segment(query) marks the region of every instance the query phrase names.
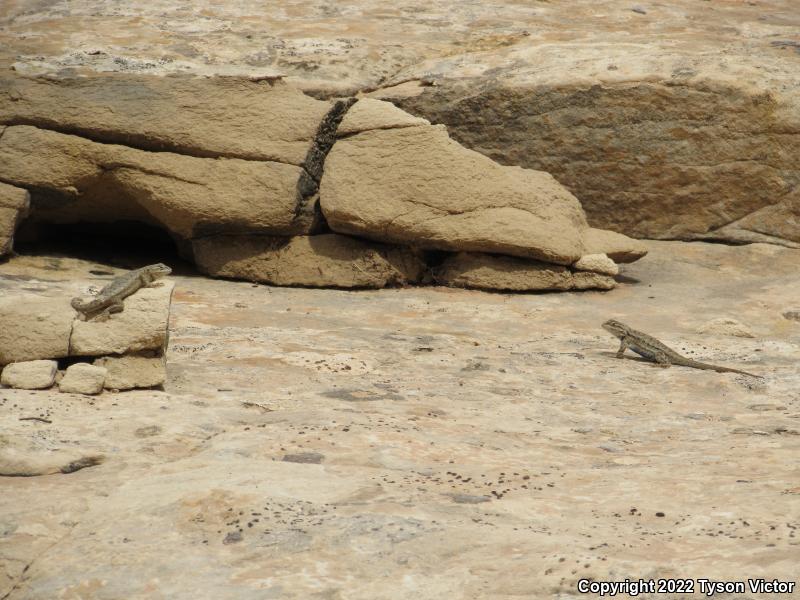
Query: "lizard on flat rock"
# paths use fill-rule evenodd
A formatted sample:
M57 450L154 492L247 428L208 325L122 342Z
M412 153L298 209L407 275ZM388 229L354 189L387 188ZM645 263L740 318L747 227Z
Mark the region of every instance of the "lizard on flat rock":
M620 345L616 358L622 358L625 351L628 348L643 357L656 363L661 367L665 368L675 365L720 372L732 372L761 378L761 376L735 369L700 362L684 357L655 338L644 333L633 329L618 321L611 319L601 325L604 329L620 339Z
M84 300L78 297L72 299L71 306L83 316L83 321L97 316L99 320L106 320L111 314L123 311L124 307L123 300L143 287L151 286L153 282L171 273L171 268L166 265L159 263L137 269L118 277L102 288L95 298Z

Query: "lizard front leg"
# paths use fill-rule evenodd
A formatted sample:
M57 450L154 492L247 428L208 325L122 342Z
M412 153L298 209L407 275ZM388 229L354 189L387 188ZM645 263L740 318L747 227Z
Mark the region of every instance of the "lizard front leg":
M620 338L620 346L616 354L616 358L622 358L625 351L628 347L628 342L627 344L626 338L622 337L624 338Z

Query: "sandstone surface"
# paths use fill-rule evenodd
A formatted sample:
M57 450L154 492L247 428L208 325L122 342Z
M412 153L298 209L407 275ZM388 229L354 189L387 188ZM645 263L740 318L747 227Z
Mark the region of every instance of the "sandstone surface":
M502 166L452 141L442 126L415 126L395 129L373 130L339 140L328 155L320 189L320 206L329 226L335 231L387 242L412 244L422 248L490 252L530 257L556 263L571 264L583 254L582 234L587 228L585 217L578 201L547 173Z
M75 320L69 344L69 355L74 356L101 356L111 354L121 354L146 350L164 351L168 340L168 326L172 293L174 288L174 281L168 280L156 286L143 288L124 300L124 311L111 314L107 320Z
M594 289L609 290L614 288L616 284L613 278L605 274L587 271L573 271L564 266L545 263L507 256L500 256L477 253L457 253L447 258L435 271L434 278L438 283L458 287L492 290L519 291L556 291Z
M60 358L68 355L72 323L75 313L69 303L69 297L43 297L37 294L30 292L12 295L4 293L0 296L0 366L8 363L34 360Z
M3 478L0 485L0 596L10 600L81 597L141 599L214 597L223 600L334 597L362 600L469 598L578 598L577 579L621 580L625 577L796 578L800 385L800 324L782 315L798 309L797 251L766 244L731 247L707 243L647 242L648 256L622 268L623 282L610 292L570 294L500 294L439 287L357 291L274 288L176 273L165 390L137 390L88 398L48 391L3 390L0 396L0 429L24 459L107 455L104 463L69 474ZM0 264L0 294L18 295L27 287L67 297L102 264L48 256L20 256ZM615 359L617 341L598 326L613 317L655 336L692 358L759 373L765 380L685 368L662 369L635 358ZM695 333L698 327L721 316L735 316L755 337Z
M105 389L116 390L127 390L137 388L149 388L163 385L166 379L166 361L162 353L142 352L133 354L128 354L121 356L108 356L99 358L94 361L94 365L105 368L107 372L104 383Z
M31 390L48 388L53 385L58 368L57 362L52 360L34 360L8 364L2 370L2 375L0 375L0 384L14 388Z
M79 450L59 447L48 440L43 443L41 439L19 436L10 437L0 434L0 477L30 477L60 473L65 474L72 473L81 469L99 464L104 460L102 455L86 455ZM9 547L4 555L9 565L15 561L16 552ZM7 583L8 570L4 573L0 570L0 584ZM5 528L4 533L9 531Z
M107 370L103 367L94 365L87 363L76 363L67 368L63 377L59 383L59 391L66 393L71 393L91 395L98 394L103 391L107 374Z
M427 267L418 254L407 248L374 243L336 234L282 238L259 236L211 236L193 241L194 260L201 271L214 276L243 279L276 285L293 286L356 288L375 288L419 282Z

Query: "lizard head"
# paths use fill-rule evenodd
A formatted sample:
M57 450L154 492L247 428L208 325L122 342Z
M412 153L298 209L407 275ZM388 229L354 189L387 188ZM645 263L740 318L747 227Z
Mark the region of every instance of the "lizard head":
M162 263L158 263L148 266L147 268L152 277L157 278L163 277L168 275L173 271L170 267Z
M627 334L628 329L625 325L618 321L611 318L602 324L603 329L620 338Z

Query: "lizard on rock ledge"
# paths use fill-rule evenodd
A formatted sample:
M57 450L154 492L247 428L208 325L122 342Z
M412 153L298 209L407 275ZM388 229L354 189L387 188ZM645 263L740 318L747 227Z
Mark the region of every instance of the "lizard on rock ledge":
M86 300L77 297L72 299L71 306L77 311L83 315L84 320L96 316L101 320L107 319L111 314L120 312L124 309L123 300L143 287L148 287L155 281L171 273L171 268L163 264L159 263L140 268L120 276L102 288L96 297Z

